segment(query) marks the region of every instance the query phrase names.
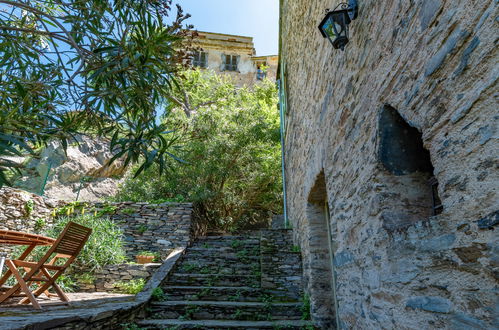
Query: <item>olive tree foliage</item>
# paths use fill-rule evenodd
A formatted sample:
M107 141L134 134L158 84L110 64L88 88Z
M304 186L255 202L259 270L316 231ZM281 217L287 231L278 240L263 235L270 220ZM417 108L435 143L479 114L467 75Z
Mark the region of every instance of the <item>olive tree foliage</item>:
M185 22L188 17L177 4L177 9L172 9L172 0L0 0L0 185L9 184L7 174L20 166L11 160L11 156L22 156L33 152L33 148L44 144L48 139L59 138L66 149L69 139L76 134L95 134L109 136L115 157L125 159L125 164L142 162L141 170L156 163L161 171L165 167L173 141L165 125L157 121L158 111L162 111L174 85L177 72L187 58L189 43L193 36ZM173 17L167 17L171 12L176 12Z
M122 186L116 199L122 201L158 201L162 200L194 202L201 217L213 228L229 230L255 227L269 221L272 215L282 212L282 184L280 172L280 150L279 117L277 106L278 96L275 84L267 80L251 88L237 88L228 77L217 75L209 71L189 70L175 89L172 98L170 113L162 121L167 125L173 127L183 143L181 147L176 153L186 163L170 162L170 170L159 176L152 168L136 179L129 177Z

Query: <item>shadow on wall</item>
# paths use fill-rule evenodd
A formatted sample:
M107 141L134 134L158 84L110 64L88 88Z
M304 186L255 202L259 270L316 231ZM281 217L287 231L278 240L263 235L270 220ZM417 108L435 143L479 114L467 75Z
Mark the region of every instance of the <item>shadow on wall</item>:
M308 251L304 255L304 269L306 290L310 297L311 312L312 320L322 329L334 329L336 321L335 285L333 269L332 240L329 217L328 202L324 172L321 172L318 176L314 185L309 194L306 212L308 231Z

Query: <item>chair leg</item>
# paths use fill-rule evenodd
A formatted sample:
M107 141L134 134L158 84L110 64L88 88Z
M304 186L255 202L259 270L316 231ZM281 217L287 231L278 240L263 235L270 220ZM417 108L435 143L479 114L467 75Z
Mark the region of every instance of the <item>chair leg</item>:
M62 273L63 272L59 271L53 276L50 275L47 270L42 267L40 270L44 275L47 279L47 282L42 286L36 290L35 289L34 295L37 296L41 295L44 292L48 290L48 288L53 287L54 291L56 292L58 297L65 303L69 303L69 299L68 298L61 288L55 283L55 281ZM26 297L22 300L26 301Z
M22 291L26 294L27 298L22 299L28 299L32 304L35 309L41 309L40 305L22 277L14 264L11 260L7 260L6 263L10 270L17 280L20 287Z
M33 245L28 246L22 254L16 259L20 260L24 260L31 252L36 246L36 244L31 244ZM2 286L8 279L11 275L11 272L9 268L1 279L0 277L0 286Z

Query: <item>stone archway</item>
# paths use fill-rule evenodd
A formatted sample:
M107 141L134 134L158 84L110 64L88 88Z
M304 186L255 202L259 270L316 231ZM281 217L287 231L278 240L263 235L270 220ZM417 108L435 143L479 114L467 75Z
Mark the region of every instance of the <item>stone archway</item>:
M317 177L314 185L310 191L307 202L306 213L308 231L307 229L308 251L306 251L305 276L307 280L307 290L310 297L311 307L311 314L313 321L323 329L336 329L336 311L335 284L333 260L331 228L329 218L328 199L324 172L322 171Z

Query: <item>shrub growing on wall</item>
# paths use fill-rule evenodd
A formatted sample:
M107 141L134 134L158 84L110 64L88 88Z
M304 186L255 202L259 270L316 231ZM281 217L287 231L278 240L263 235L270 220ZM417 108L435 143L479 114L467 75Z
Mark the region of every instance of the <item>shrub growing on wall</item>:
M216 75L211 72L193 70L185 73L185 77L173 96L170 111L163 122L176 128L176 133L181 141L187 141L176 153L181 160L164 165L170 169L160 178L153 167L138 178L128 177L115 200L148 201L167 199L178 201L190 201L196 203L202 216L213 227L225 229L236 229L245 228L269 221L272 214L281 212L282 206L280 164L279 114L277 108L277 91L275 85L269 80L250 88L237 88L228 77Z

